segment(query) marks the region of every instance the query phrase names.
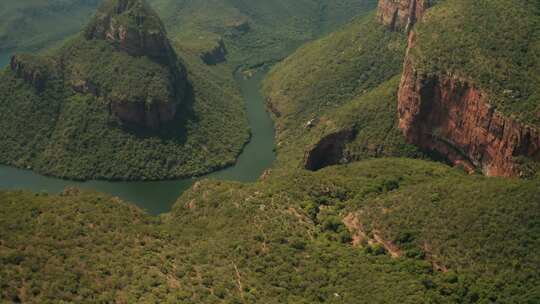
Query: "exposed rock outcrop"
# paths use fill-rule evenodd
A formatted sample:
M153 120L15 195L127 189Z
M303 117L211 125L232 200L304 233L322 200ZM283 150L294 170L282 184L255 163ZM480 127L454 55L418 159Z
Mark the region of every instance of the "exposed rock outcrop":
M213 48L209 50L202 53L200 57L202 61L209 65L215 65L222 62L226 61L227 50L226 50L224 42L220 39Z
M166 101L157 101L149 104L143 101L138 101L119 99L113 99L110 103L110 109L111 113L126 123L140 126L144 126L150 129L157 129L165 123L174 119L177 109L177 105L174 103Z
M45 89L46 83L50 73L49 68L45 62L39 58L35 56L29 55L16 55L11 57L10 67L15 76L23 80L34 88L37 92L41 92Z
M381 23L396 31L409 31L416 22L421 19L425 12L431 5L433 1L431 0L380 0L378 8L377 17Z
M304 164L305 169L314 171L333 165L339 164L343 157L346 144L350 142L355 137L355 130L345 129L325 136L315 145L311 149L305 153Z
M422 18L428 8L433 5L434 0L380 0L378 14L379 21L393 30L403 30L410 32L408 49L398 95L398 106L399 126L409 143L414 144L422 149L435 152L453 164L462 166L470 172L478 169L488 176L521 176L518 158L523 157L540 162L540 131L535 127L522 124L498 111L490 103L489 94L472 84L468 78L441 72L426 75L417 71L410 50L415 47L416 37L415 32L411 32L412 26Z
M93 21L88 25L85 31L85 37L90 40L93 39L99 39L106 40L112 44L120 50L124 51L133 56L146 56L164 64L174 64L176 61L176 56L168 40L165 28L158 16L148 5L144 0L113 0L105 3L98 11L95 16Z
M413 61L409 58L406 62L398 96L398 104L399 126L408 141L424 149L435 151L444 156L454 164L462 164L468 169L479 168L488 176L517 176L521 174L516 157L524 156L540 162L540 132L537 128L521 124L511 118L504 115L489 104L489 96L484 92L465 79L450 75L427 76L419 73L415 70Z
M185 96L185 91L187 87L187 80L185 68L179 60L169 41L163 24L157 15L144 0L111 0L106 2L101 6L93 20L87 27L84 34L85 40L105 40L119 52L123 52L132 57L146 57L152 59L153 63L162 67L153 71L157 73L161 73L160 77L145 79L136 79L141 83L132 85L138 87L128 93L123 88L111 90L101 86L100 82L95 82L87 75L76 70L72 76L72 88L77 92L90 94L103 98L109 102L110 113L128 125L143 127L154 130L175 118L179 104ZM151 87L151 91L157 91L156 87L161 88L157 94L141 88ZM125 77L121 73L110 77ZM121 70L117 67L111 67L112 71ZM157 80L161 83L153 83ZM124 80L123 85L127 85Z

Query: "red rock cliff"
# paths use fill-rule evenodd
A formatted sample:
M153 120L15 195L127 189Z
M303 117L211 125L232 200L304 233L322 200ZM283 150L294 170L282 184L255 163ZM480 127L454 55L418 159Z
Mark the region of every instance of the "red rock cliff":
M497 111L489 103L489 96L467 80L451 75L426 76L418 73L414 67L414 62L411 58L407 58L404 66L404 70L398 94L398 104L399 126L409 142L425 149L437 152L455 164L463 164L467 169L479 168L488 176L519 176L521 173L515 157L524 156L540 162L540 131L536 128L521 124Z
M393 30L402 30L409 31L412 27L423 15L430 5L430 0L380 0L379 3L377 17L380 22Z

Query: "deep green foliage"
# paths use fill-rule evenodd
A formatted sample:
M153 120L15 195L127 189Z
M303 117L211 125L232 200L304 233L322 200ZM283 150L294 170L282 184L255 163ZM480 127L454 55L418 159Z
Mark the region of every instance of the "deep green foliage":
M78 76L86 73L111 94L163 94L159 87L150 85L160 75L164 74L161 67L145 58L134 59L123 54L117 54L105 43L94 42L90 44L75 40L71 44L59 50L59 57L70 59L68 79L55 78L48 82L47 89L40 94L21 80L14 77L10 71L2 72L0 104L4 110L0 114L0 123L5 131L1 133L0 158L2 163L28 168L44 173L62 177L81 179L162 179L198 175L233 163L248 136L247 124L242 107L240 97L231 76L231 70L227 67L208 67L189 54L184 55L193 91L188 103L183 103L179 119L160 129L158 133L126 129L110 116L107 102L88 94L80 94L72 91L71 86ZM133 73L115 76L115 72L127 70ZM95 62L106 63L110 61L110 65L94 65ZM157 80L157 84L166 82Z
M338 1L328 0L276 0L272 1L260 0L251 1L231 0L206 0L202 1L184 0L179 1L161 0L152 0L151 3L163 19L174 40L189 47L198 52L207 50L213 46L216 40L223 39L229 52L228 60L233 64L252 66L266 62L278 60L284 57L301 44L329 32L346 23L355 16L367 13L376 6L377 0L342 0Z
M2 80L2 95L0 103L6 110L0 113L2 127L8 131L1 133L0 162L61 177L81 179L162 179L198 175L232 164L239 153L248 136L247 124L238 91L233 82L232 71L239 65L251 65L276 60L301 43L342 24L354 15L374 7L375 1L349 1L337 4L332 1L305 1L301 3L256 1L245 2L231 1L156 1L149 1L163 19L174 47L187 68L193 91L180 110L179 119L155 133L124 130L110 114L105 100L87 95L73 93L70 86L88 79L102 90L101 95L120 96L126 101L131 96L146 96L146 100L166 100L171 90L168 86L166 69L144 57L134 58L113 50L104 42L74 37L65 45L48 53L66 72L49 84L45 93L37 94L5 71ZM228 50L229 64L217 66L205 66L198 57L201 53L215 46L219 39L225 40ZM152 28L161 26L156 16L150 15L150 22L144 22ZM145 14L151 10L141 7ZM114 5L116 1L109 1L107 5Z
M278 133L278 158L281 164L297 164L309 148L315 145L326 135L346 129L353 130L356 135L343 154L344 162L377 156L416 155L415 149L406 145L396 127L396 114L395 95L398 85L397 75L401 70L406 44L406 38L404 34L392 32L377 23L373 14L356 20L344 28L312 43L308 43L275 67L265 81L264 89L271 102L270 106L275 115ZM306 127L307 121L312 121L315 127Z
M402 159L379 159L325 169L315 173L302 171L291 172L275 171L263 181L252 185L207 181L200 182L177 202L173 211L158 218L152 218L114 198L94 193L79 193L71 189L60 197L17 192L0 193L0 227L2 243L0 247L0 274L1 296L4 300L47 303L60 301L194 303L402 303L533 303L538 300L538 234L539 202L538 181L519 181L470 176L440 164ZM398 258L391 258L383 244L351 246L350 239L357 231L347 229L343 217L356 213L368 236L377 233L407 253ZM318 205L311 217L303 206ZM434 265L443 265L448 272L437 271Z

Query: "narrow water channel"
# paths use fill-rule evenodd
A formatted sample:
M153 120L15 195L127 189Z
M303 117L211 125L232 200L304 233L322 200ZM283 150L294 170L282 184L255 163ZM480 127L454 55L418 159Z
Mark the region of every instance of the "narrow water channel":
M210 178L248 182L253 182L268 168L272 165L275 159L274 146L274 128L273 123L264 106L264 99L260 91L261 83L267 70L259 70L249 80L237 73L235 77L243 96L252 133L251 139L239 157L236 165L202 177L171 181L149 182L117 182L99 181L77 182L43 176L30 171L0 165L0 190L28 190L36 192L58 193L68 186L74 186L83 189L90 189L111 194L133 203L155 216L169 211L179 196L199 179ZM9 54L0 52L0 67L6 66L9 61Z

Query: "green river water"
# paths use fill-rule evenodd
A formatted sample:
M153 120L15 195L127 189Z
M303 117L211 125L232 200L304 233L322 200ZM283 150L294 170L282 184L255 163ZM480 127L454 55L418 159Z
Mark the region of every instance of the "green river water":
M169 211L176 200L183 192L192 186L194 182L202 178L209 178L247 182L253 182L268 168L272 165L275 159L274 146L274 125L264 106L264 99L260 91L260 85L267 71L261 70L248 79L236 75L236 79L244 98L252 134L251 140L245 147L237 162L234 166L197 178L170 181L148 182L117 182L99 181L77 182L43 176L29 171L0 165L0 189L7 190L28 190L36 192L58 193L68 186L74 186L84 189L90 189L111 194L133 203L150 213L156 215ZM10 53L0 53L0 68L8 65Z

